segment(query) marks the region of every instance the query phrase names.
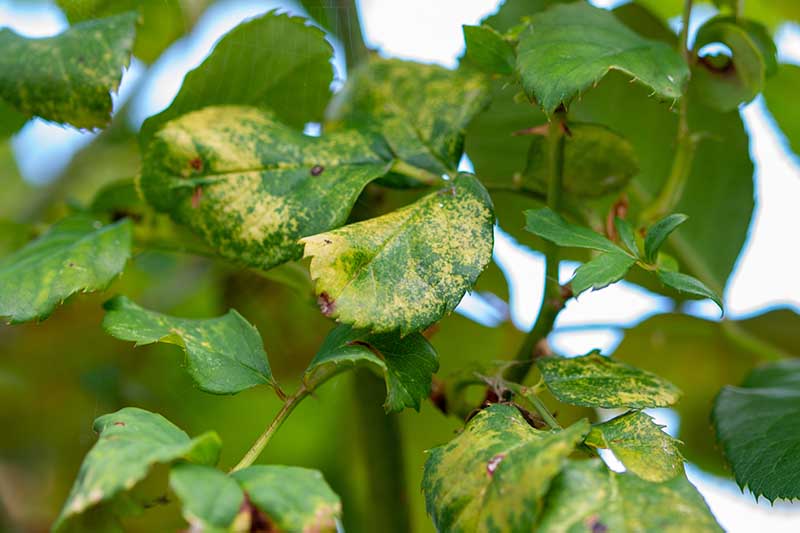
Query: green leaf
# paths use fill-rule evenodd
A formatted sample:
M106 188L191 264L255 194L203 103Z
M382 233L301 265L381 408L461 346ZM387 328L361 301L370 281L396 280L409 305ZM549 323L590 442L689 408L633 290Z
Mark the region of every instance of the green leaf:
M645 260L651 263L655 263L658 251L671 233L680 225L689 218L683 214L671 214L661 219L648 228L645 238L644 244Z
M463 30L466 49L463 61L489 74L511 75L514 70L516 59L513 47L502 35L489 26L472 26L464 25Z
M776 48L766 29L758 23L733 16L719 16L711 19L701 26L697 33L694 48L699 51L706 45L714 43L723 43L729 47L731 54L700 55L692 70L692 83L697 86L696 94L708 105L721 111L735 110L739 104L749 102L763 89L766 76L773 73L777 69Z
M733 470L737 483L743 488L748 488L757 497L762 495L772 502L777 498L790 499L800 498L800 360L792 359L774 363L755 369L745 380L740 387L725 386L715 400L712 418L718 439Z
M93 429L99 436L97 442L86 456L67 500L53 528L56 533L74 521L91 520L91 516L80 517L86 515L106 516L123 497L125 493L146 477L153 466L160 463L170 463L180 459L201 464L214 465L218 460L221 443L216 433L209 432L191 440L187 434L161 416L141 409L128 407L114 413L101 416L95 420Z
M504 33L519 25L523 18L531 16L541 11L554 4L569 2L574 0L504 0L497 12L486 18L481 22L484 24L494 28L498 31Z
M461 174L446 187L389 214L302 239L306 257L312 257L310 268L323 313L345 323L379 332L398 330L403 335L426 327L454 309L491 259L493 240L493 223L492 204L487 192L473 175Z
M720 297L700 281L694 277L678 272L661 269L657 271L658 278L666 285L682 293L699 296L703 298L709 298L723 311L723 305Z
M637 158L632 146L625 138L600 125L578 123L569 125L571 134L566 137L564 151L563 190L566 194L580 198L590 198L604 196L620 191L639 171ZM526 168L523 176L525 185L544 194L547 190L548 177L547 152L547 137L538 135L532 137Z
M132 53L139 59L151 63L173 42L182 36L190 27L190 17L184 11L181 0L57 0L57 4L64 12L71 25L87 20L115 15L128 11L138 11L140 18Z
M408 407L413 408L419 411L422 399L427 398L431 390L432 374L437 371L439 366L437 353L421 333L412 333L404 337L396 333L372 334L358 331L347 325L339 325L329 334L305 372L305 381L313 381L316 372L327 367L336 367L341 371L356 366L367 366L372 367L382 374L386 383L387 395L384 407L387 412L396 412Z
M335 533L341 514L341 501L328 485L319 471L291 466L265 465L256 465L231 473L247 494L251 503L268 517L269 525L276 531L298 532L303 531L326 533Z
M517 65L523 84L529 96L534 97L549 115L561 104L567 105L576 96L600 80L611 70L619 70L652 89L653 93L665 99L675 100L682 95L682 88L689 75L688 68L677 52L664 43L643 38L625 26L608 11L579 2L554 6L532 19L529 29L520 36Z
M111 119L112 103L110 92L117 91L123 70L128 64L135 34L136 13L125 14L79 23L53 38L30 39L19 35L8 29L0 30L0 47L3 51L0 61L0 99L28 116L37 115L46 120L73 125L78 128L95 128L107 125Z
M103 321L104 331L121 340L135 341L137 346L160 342L178 345L186 352L188 363L188 372L201 390L216 394L233 394L260 384L276 386L260 336L256 328L233 309L221 317L206 319L190 319L174 317L142 308L124 296L118 296L106 302L104 306L107 311Z
M182 463L173 466L170 472L169 483L172 490L182 502L182 512L192 531L205 532L228 531L236 518L244 502L244 494L235 479L212 467L190 463Z
M449 443L430 450L425 466L422 489L425 495L427 509L438 531L456 532L490 531L533 531L538 518L543 511L543 500L552 480L562 468L567 458L588 432L589 426L585 419L562 431L540 431L532 428L514 406L495 403L480 412L469 422L463 432Z
M28 118L27 116L7 103L0 99L0 140L1 140L15 133L27 122Z
M307 136L280 123L268 112L246 107L210 107L183 116L167 124L157 133L145 154L140 182L145 199L159 210L170 214L175 221L187 225L224 256L236 261L265 269L300 257L303 251L297 239L336 227L344 223L363 188L388 170L390 156L377 140L355 131L344 131L317 137Z
M463 133L472 118L488 104L488 88L482 75L462 70L453 71L437 66L397 60L372 59L355 70L349 77L344 87L333 99L327 113L327 131L349 127L381 134L397 158L438 175L455 170L462 155ZM417 182L395 181L395 184L413 185Z
M657 425L650 416L639 410L625 414L593 427L585 442L590 447L610 449L623 464L629 472L647 481L656 482L667 481L683 473L683 458L679 450L679 441L662 431L662 426Z
M156 131L166 123L182 115L208 106L231 105L253 106L272 110L279 121L300 129L307 121L320 121L330 95L329 87L333 76L331 63L332 47L325 39L323 30L311 26L302 18L272 12L244 22L228 33L218 42L209 57L197 68L186 75L180 91L170 106L162 112L146 120L142 127L140 138L142 147L147 147Z
M106 226L86 216L76 215L62 220L40 237L14 253L0 260L0 285L4 286L0 294L0 316L7 317L12 323L46 319L58 304L75 293L102 290L117 276L121 273L131 253L132 231L130 221L124 220Z
M572 358L547 357L537 360L538 367L548 388L558 400L568 404L592 407L615 408L621 407L638 409L652 407L664 407L676 403L681 394L679 389L664 379L650 372L632 366L614 359L593 352L584 356Z
M526 230L563 247L576 247L614 253L627 254L620 247L601 235L585 227L571 224L549 208L525 211L526 223Z
M585 460L570 460L560 475L554 481L546 502L546 511L537 529L538 532L547 533L570 531L605 531L621 533L651 531L678 533L683 532L702 533L723 531L716 522L703 498L683 475L664 483L652 483L629 474L618 474L611 471L598 459Z
M640 252L633 229L628 221L619 217L615 217L614 224L620 240L631 253L637 257L639 257Z
M601 254L580 266L576 271L574 276L569 283L574 295L578 295L586 290L591 289L599 290L622 279L636 262L635 258L630 257L627 253L610 252Z
M767 105L774 119L786 137L790 147L796 154L800 154L800 107L796 105L797 88L800 84L800 66L788 64L781 64L778 69L776 75L767 80L764 90L764 97Z

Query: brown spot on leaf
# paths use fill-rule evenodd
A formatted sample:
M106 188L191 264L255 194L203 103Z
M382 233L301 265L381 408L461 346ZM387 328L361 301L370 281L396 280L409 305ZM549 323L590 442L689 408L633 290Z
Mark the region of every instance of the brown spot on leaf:
M317 302L322 313L324 315L327 317L331 316L335 310L335 301L329 296L327 292L322 292L318 297Z
M491 458L487 464L486 470L488 475L492 477L495 471L499 465L505 457L506 454L500 453Z
M203 167L203 163L201 159L199 157L195 157L189 161L189 164L192 169L196 171L201 171Z
M252 504L247 493L245 493L243 502L239 511L240 514L248 514L250 518L250 522L249 533L277 533L278 530L268 515L267 515Z
M429 397L433 405L446 415L448 414L448 409L446 391L446 386L444 382L435 376L432 376L432 380L431 391Z
M608 526L601 522L598 516L594 515L589 517L586 521L587 529L592 533L606 533L608 530Z
M324 170L325 170L323 166L319 165L315 165L311 168L310 173L311 175L316 177L317 176L321 175Z
M113 423L114 426L120 426L124 427L126 424L124 422L118 421Z
M197 209L199 207L203 191L201 186L197 186L194 191L191 198L191 205L193 209Z

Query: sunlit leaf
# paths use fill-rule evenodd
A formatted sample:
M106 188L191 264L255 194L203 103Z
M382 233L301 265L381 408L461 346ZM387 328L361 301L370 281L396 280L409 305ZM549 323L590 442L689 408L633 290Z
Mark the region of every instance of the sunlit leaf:
M35 115L51 121L70 124L78 128L97 128L107 125L111 118L112 104L111 92L117 91L124 67L128 67L135 34L136 13L129 13L79 23L54 37L32 39L21 36L8 29L0 29L0 47L3 51L0 61L0 98L27 116Z
M493 239L493 218L491 201L486 191L473 175L461 174L443 189L432 193L405 207L388 214L304 239L306 257L312 257L310 268L323 313L341 322L378 332L397 330L404 334L426 327L456 307L465 292L470 289L491 258Z
M583 420L562 431L542 431L532 428L516 408L510 405L494 404L477 414L460 434L449 443L430 450L425 466L422 489L425 495L427 509L438 531L459 532L488 531L495 529L502 531L532 531L544 508L544 497L550 486L551 481L560 471L567 459L589 430L589 424Z
M106 313L102 327L111 335L122 340L135 341L137 346L160 342L175 344L183 348L187 356L188 371L199 387L204 391L217 394L233 394L260 384L275 384L261 338L257 330L234 309L221 317L205 319L190 319L174 317L142 308L124 296L118 296L105 303Z

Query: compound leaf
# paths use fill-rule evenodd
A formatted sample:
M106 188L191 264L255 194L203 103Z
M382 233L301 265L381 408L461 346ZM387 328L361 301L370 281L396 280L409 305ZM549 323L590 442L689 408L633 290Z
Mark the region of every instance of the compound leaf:
M332 364L342 370L355 366L368 366L374 368L383 375L386 383L387 395L384 407L387 412L401 411L405 406L420 410L421 400L429 396L431 389L432 374L438 370L438 357L436 351L422 334L416 332L403 337L394 332L379 334L371 334L354 330L350 325L341 325L332 330L305 371L306 381L313 381L315 372Z
M609 531L625 533L652 531L676 533L688 531L700 533L719 533L723 531L716 522L703 498L682 474L664 483L652 483L630 474L618 474L609 470L600 459L585 460L570 460L562 472L554 481L546 502L546 510L537 530L544 533L571 531Z
M174 317L142 308L124 296L118 296L105 303L106 312L102 327L111 335L122 340L135 341L138 346L159 342L175 344L183 348L188 358L188 372L202 390L216 394L233 394L259 384L269 384L276 386L260 336L256 328L233 309L221 317L206 319L190 319Z
M130 221L124 220L105 226L90 218L80 214L62 220L43 235L0 261L0 314L9 318L12 323L16 323L45 318L51 314L57 304L78 291L86 292L104 289L113 279L121 273L131 253L132 231Z
M674 49L662 42L645 39L627 27L608 11L580 2L570 4L556 5L533 17L529 27L520 37L517 65L526 92L540 104L547 113L552 113L561 104L567 105L574 97L601 79L611 70L619 70L651 88L653 93L665 99L675 100L682 95L683 86L689 75L688 67Z
M215 465L219 456L221 443L216 433L210 432L192 439L184 432L160 415L136 408L128 407L114 413L101 416L95 420L93 428L99 436L97 442L86 456L67 500L53 528L57 532L84 519L88 523L98 517L103 521L113 521L124 499L125 493L145 478L153 465L181 460L208 465Z
M549 389L558 400L573 405L610 408L624 407L629 408L665 407L677 402L681 393L674 385L654 374L593 352L584 356L572 358L554 357L541 358L536 362Z
M493 404L476 415L467 425L463 432L449 443L430 450L425 466L422 486L425 496L427 509L438 531L459 532L484 531L533 531L537 520L543 511L544 499L552 480L560 471L567 459L589 430L588 422L584 419L562 431L542 431L532 428L514 405Z
M300 240L305 246L305 257L312 257L310 269L323 313L358 328L367 328L375 332L399 330L402 335L424 328L454 309L491 259L493 240L493 223L492 204L487 192L473 175L461 174L444 188L392 213Z
M600 424L593 426L585 442L589 446L610 449L623 464L629 472L647 481L656 482L667 481L684 472L683 467L683 458L678 447L679 441L663 431L661 426L657 425L650 416L639 410L622 415Z
M319 471L299 467L274 465L256 465L235 472L231 474L246 493L252 505L265 514L275 531L335 533L342 510L340 499L329 486Z
M344 131L317 137L307 136L279 122L267 111L244 107L210 107L183 116L166 124L155 136L144 156L140 185L146 200L159 210L170 214L174 220L188 226L225 257L253 266L266 269L302 256L302 246L296 241L301 237L321 232L343 224L362 189L371 181L384 174L390 165L388 153L375 151L384 148L380 141L355 131Z
M0 49L4 50L0 58L0 99L28 116L35 115L47 120L69 124L79 128L97 128L107 125L111 119L112 101L110 93L118 89L123 68L128 66L135 35L136 13L128 13L79 23L54 37L34 39L23 37L8 29L0 29Z
M279 121L300 129L308 121L320 121L330 95L329 86L334 76L330 62L333 52L331 45L325 40L323 31L307 24L306 19L271 12L244 22L225 35L216 45L209 57L198 67L187 74L180 91L168 109L144 121L140 137L141 145L146 148L156 131L167 122L187 113L209 106L234 105L251 106L271 109Z
M725 386L715 400L712 416L718 439L731 466L737 482L742 488L746 487L757 496L764 496L771 501L779 498L790 499L800 498L800 361L791 359L756 368L739 387Z

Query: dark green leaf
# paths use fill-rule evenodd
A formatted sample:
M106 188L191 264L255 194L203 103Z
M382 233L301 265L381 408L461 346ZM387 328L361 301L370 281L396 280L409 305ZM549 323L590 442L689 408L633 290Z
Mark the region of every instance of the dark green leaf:
M559 215L548 208L529 210L525 212L527 230L560 246L585 248L617 254L627 255L625 251L603 236L585 227L570 224Z
M622 279L637 260L626 253L614 252L609 252L598 255L578 268L570 282L573 294L577 296L586 290L591 289L599 290Z
M28 118L27 116L2 100L0 100L0 140L1 140L15 133L27 122Z
M667 237L680 225L689 218L683 214L671 214L656 222L648 228L644 243L645 260L650 263L655 263L657 254Z
M722 533L703 498L683 475L664 483L651 483L630 474L618 474L611 471L598 459L582 460L570 460L563 471L554 481L546 502L546 511L537 529L538 532L549 533L568 531L605 531L617 533L650 532L663 532Z
M511 44L504 39L502 35L489 26L471 26L465 25L463 28L466 50L463 61L489 74L509 75L513 73L516 60L514 50Z
M675 100L682 95L684 82L688 79L688 68L676 51L664 43L643 38L626 27L608 11L580 2L554 6L532 19L529 29L520 36L517 65L524 86L529 95L537 100L547 113L551 113L561 104L568 104L576 96L600 80L611 70L620 70L635 80L650 87L655 94L665 99Z
M112 182L98 190L89 206L89 210L95 213L108 213L114 216L121 214L126 214L135 210L140 211L144 204L139 196L133 179L125 179Z
M747 377L740 387L725 386L715 400L712 416L718 439L733 470L737 483L743 488L748 488L757 497L762 495L771 501L779 498L790 499L800 498L800 360L794 359L770 364L756 369Z
M707 21L698 31L695 41L695 49L699 51L706 45L714 43L723 43L729 47L731 54L701 55L693 68L692 81L698 88L697 94L709 106L724 111L736 109L739 104L749 102L763 89L766 76L774 73L777 67L775 46L765 28L756 22L737 18L733 16L718 16Z
M275 384L261 338L256 328L233 309L221 317L206 319L189 319L174 317L145 309L123 296L118 296L105 303L106 312L102 327L111 335L122 340L135 341L138 346L159 342L178 345L185 351L188 361L188 371L201 390L216 394L233 394L260 384Z
M131 253L132 230L129 221L125 220L106 226L88 217L77 215L62 220L40 237L14 253L0 260L0 284L4 288L0 293L0 316L8 317L13 324L48 317L56 306L74 293L102 290L117 276L121 273Z
M0 29L0 47L3 51L0 61L0 98L27 116L36 115L51 121L70 124L78 128L95 128L107 125L111 118L112 102L110 93L117 90L122 74L122 69L128 65L135 33L136 13L124 14L80 23L54 37L35 39L25 38L8 29Z
M633 408L664 407L676 403L682 393L673 384L652 373L596 353L591 353L584 356L572 358L551 357L540 358L537 363L545 382L550 390L558 400L568 404L594 407L615 408L620 407Z
M398 330L404 335L428 326L456 307L466 291L471 288L491 258L493 242L493 223L492 204L487 192L473 175L461 174L446 187L394 212L328 232L302 239L306 257L312 257L310 268L323 313L345 323L379 332Z
M314 374L319 370L332 365L343 370L356 366L371 366L383 375L386 383L387 395L384 407L387 412L396 412L408 407L419 410L422 400L430 395L432 374L438 370L438 357L435 350L421 334L416 332L403 337L396 333L371 334L358 331L347 325L341 325L332 330L305 371L306 381L314 381Z
M354 131L344 131L317 137L306 136L278 122L268 112L246 107L210 107L183 116L169 123L156 134L145 155L141 178L141 189L147 201L160 211L168 212L176 221L188 225L224 256L236 261L265 269L302 256L302 246L296 241L301 237L315 234L343 224L365 185L385 173L389 169L388 153L373 151L386 148L373 138Z
M566 137L564 150L563 191L568 194L579 198L604 196L622 190L639 171L637 158L632 146L628 140L603 126L592 124L576 123L569 126L571 134ZM547 191L548 176L547 153L547 137L539 135L532 137L526 168L524 172L524 184L542 193Z
M620 240L631 253L638 257L640 253L633 228L627 220L615 216L614 224Z
M585 443L590 446L610 449L623 464L629 472L647 481L656 482L667 481L683 473L683 458L678 448L679 442L663 431L661 426L657 425L650 416L639 410L625 414L593 427L586 439Z
M658 270L657 274L660 280L666 285L682 293L708 298L714 301L721 310L723 310L723 305L720 297L697 279L691 276L677 272L665 270Z
M781 63L775 76L767 80L764 90L765 101L773 117L786 137L791 148L795 154L800 154L800 106L796 106L797 89L800 85L800 66Z
M265 514L276 531L335 533L341 514L341 503L339 497L332 491L319 471L292 466L264 465L256 465L237 471L232 474L247 494L250 501L258 510Z
M171 488L182 502L182 512L192 531L201 532L228 531L236 518L244 501L244 494L235 479L212 467L190 463L181 463L172 467L169 482Z
M488 104L488 88L483 76L473 72L448 70L438 66L395 60L372 59L354 71L341 91L334 98L328 111L328 130L350 127L381 134L395 155L403 161L438 175L455 170L462 155L463 132L472 118Z
M150 118L143 124L140 139L143 147L147 147L156 131L165 123L189 112L213 105L240 105L267 108L274 112L279 121L300 129L307 121L320 121L330 95L329 88L333 76L331 63L332 49L320 29L307 25L305 19L271 12L260 17L246 21L225 35L217 44L209 57L197 68L187 74L180 91L170 106L164 111Z
M438 531L457 532L492 531L534 531L537 520L543 511L543 500L552 480L565 464L566 459L588 432L589 424L583 420L562 431L540 431L531 427L517 409L512 405L494 404L477 414L467 425L463 432L449 443L430 450L425 466L422 489L425 495L427 509Z
M67 500L53 528L58 531L69 526L70 522L82 520L81 515L106 515L124 495L129 490L146 477L153 466L160 463L170 463L180 459L201 464L214 465L218 460L221 443L216 433L210 432L193 439L162 416L141 409L128 407L96 419L93 430L99 435L97 442L86 456Z

